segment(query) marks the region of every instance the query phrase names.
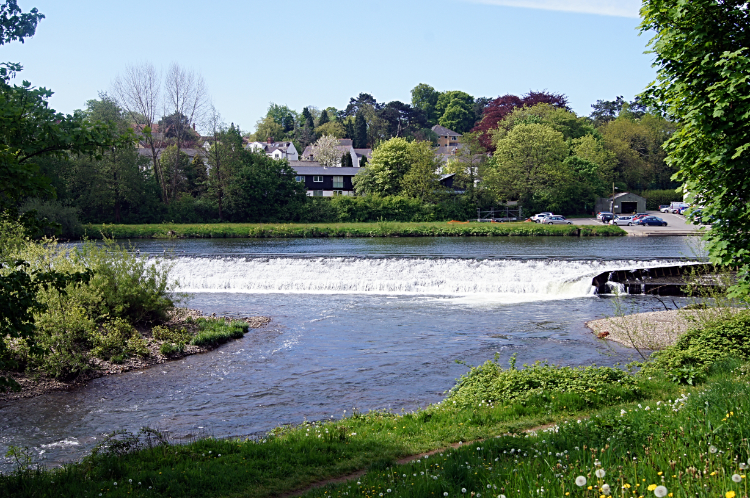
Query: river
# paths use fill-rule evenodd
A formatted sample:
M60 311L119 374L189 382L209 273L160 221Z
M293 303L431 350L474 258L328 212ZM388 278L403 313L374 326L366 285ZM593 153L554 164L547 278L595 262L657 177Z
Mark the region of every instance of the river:
M174 437L259 435L281 424L343 416L345 410L410 410L438 401L467 369L456 360L478 365L499 353L502 364L517 352L519 364L542 360L565 365L612 364L631 360L632 351L596 341L583 322L616 314L615 297L594 295L590 277L606 270L674 264L703 256L695 238L674 237L640 238L495 237L475 238L330 239L133 241L133 248L143 257L167 254L174 264L173 275L189 295L184 304L207 313L236 316L265 315L273 318L271 324L209 353L185 358L145 370L97 379L76 391L55 393L0 405L0 451L3 455L9 445L28 446L49 465L80 459L105 435L115 429L137 430L144 425L168 431ZM654 298L625 296L618 304L626 313L664 309Z

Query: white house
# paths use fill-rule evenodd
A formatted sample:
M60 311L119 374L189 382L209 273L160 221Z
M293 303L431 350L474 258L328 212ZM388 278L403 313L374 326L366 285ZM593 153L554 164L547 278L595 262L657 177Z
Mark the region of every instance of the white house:
M267 156L277 160L286 159L290 161L299 161L299 156L298 152L292 142L274 142L270 140L266 142L251 142L245 145L245 147L254 151L261 151L265 152Z

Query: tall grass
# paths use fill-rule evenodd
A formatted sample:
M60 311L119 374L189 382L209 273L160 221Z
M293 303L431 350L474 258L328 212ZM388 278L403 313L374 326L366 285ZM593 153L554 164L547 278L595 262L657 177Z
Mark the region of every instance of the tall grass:
M438 236L624 236L625 231L616 226L545 225L533 223L456 223L434 222L415 223L401 222L380 222L378 223L326 223L304 224L165 224L143 225L87 225L84 230L85 236L94 239L109 237L117 239L152 238L303 238L326 237L382 237L407 236L411 237Z

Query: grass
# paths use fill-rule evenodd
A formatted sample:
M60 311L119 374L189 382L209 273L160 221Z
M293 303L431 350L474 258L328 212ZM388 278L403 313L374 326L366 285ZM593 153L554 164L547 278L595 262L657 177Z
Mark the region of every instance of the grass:
M199 346L215 346L226 342L232 339L242 338L244 334L248 332L249 328L248 324L241 321L233 321L229 323L219 320L214 320L202 318L198 318L196 322L200 331L191 339L191 344Z
M330 237L383 237L406 236L412 237L429 236L621 236L627 234L621 228L614 226L543 225L529 222L509 223L397 222L378 222L372 223L256 224L230 223L200 224L100 225L86 225L83 236L92 239L100 239L104 237L119 239L148 238L297 238Z
M500 368L494 360L470 369L441 402L412 413L344 413L344 418L278 428L260 440L204 438L185 445L170 445L162 435L148 429L134 435L122 432L114 434L82 462L54 470L34 466L23 448L11 448L10 456L17 460L17 471L0 477L0 496L29 497L62 496L163 497L258 497L277 496L309 487L313 483L365 469L369 472L353 480L309 490L304 496L416 497L565 496L591 497L700 496L747 497L745 468L750 462L750 365L746 356L739 359L720 354L706 368L701 383L676 382L670 370L694 360L675 345L659 355L676 357L666 370L643 368L635 374L606 367L567 368L538 363L518 369L513 358L509 369ZM747 330L746 316L730 317L723 328L704 326L706 341L721 337L726 350L741 354L735 343L744 341ZM460 446L402 465L395 463L399 458L445 448L455 442ZM550 427L535 434L524 434L523 430L544 425Z

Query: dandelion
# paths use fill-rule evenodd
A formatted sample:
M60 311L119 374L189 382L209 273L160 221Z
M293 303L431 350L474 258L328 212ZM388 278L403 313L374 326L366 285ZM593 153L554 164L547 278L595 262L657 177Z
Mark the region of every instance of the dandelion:
M736 483L740 483L742 479L740 475L738 474L733 474L731 480Z
M466 491L466 488L462 488L461 491L462 493L466 493L467 489Z
M117 482L114 482L114 486L117 486Z
M657 485L656 484L652 484L650 485L649 485L647 489L649 490L647 491L654 491L656 489Z
M610 495L611 493L611 489L609 485L607 484L603 484L601 488L602 493L605 495Z
M387 490L387 493L390 493L391 491L391 490L389 487Z
M725 498L735 498L736 494L735 491L729 491L725 494Z
M585 486L587 481L585 477L583 476L578 476L575 481L576 485L580 487L581 487Z
M595 473L596 477L599 478L604 478L606 474L606 471L603 469L597 469Z
M713 454L717 453L718 449L713 445L712 444L709 448L709 452Z
M448 492L444 492L443 495L445 497L446 497L450 494Z
M655 496L659 498L662 498L666 496L668 492L666 487L660 485L659 487L658 485L654 491Z

